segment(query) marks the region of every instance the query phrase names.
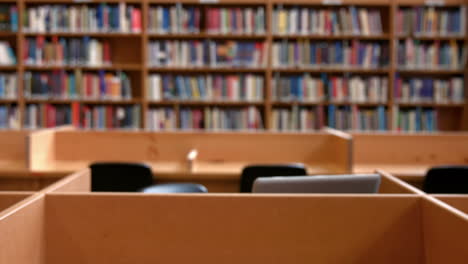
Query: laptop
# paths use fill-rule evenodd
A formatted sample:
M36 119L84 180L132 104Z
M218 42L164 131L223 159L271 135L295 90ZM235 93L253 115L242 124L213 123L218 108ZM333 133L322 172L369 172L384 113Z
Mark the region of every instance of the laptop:
M253 185L252 193L377 193L379 189L381 178L380 174L355 174L351 175L331 175L309 176L268 177L261 177L256 179Z

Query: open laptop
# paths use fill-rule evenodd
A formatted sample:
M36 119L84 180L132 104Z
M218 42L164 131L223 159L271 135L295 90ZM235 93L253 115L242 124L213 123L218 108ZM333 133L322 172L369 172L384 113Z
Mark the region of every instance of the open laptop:
M380 174L355 174L351 175L337 175L303 176L273 177L261 177L256 179L253 185L252 193L377 193L379 189L381 178Z

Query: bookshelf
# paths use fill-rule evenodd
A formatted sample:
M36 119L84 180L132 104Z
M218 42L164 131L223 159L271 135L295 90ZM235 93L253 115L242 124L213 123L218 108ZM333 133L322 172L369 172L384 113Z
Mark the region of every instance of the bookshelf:
M0 65L0 84L2 74L16 74L16 97L1 96L0 101L0 128L21 129L60 125L59 119L93 129L139 129L156 130L188 128L197 130L208 124L218 126L214 131L233 126L235 130L251 129L312 131L322 126L338 127L347 130L429 130L456 131L468 129L468 68L465 62L446 62L439 59L449 57L463 59L462 48L468 46L468 33L453 32L447 21L461 12L461 6L467 6L463 0L388 0L382 1L360 0L285 0L238 1L230 0L208 1L188 0L172 1L138 0L85 2L66 0L15 0L0 3L0 13L18 10L15 20L20 21L14 31L0 25L0 41L9 43L18 61L13 65ZM51 19L47 27L40 18L46 5L51 14L89 15L80 24ZM415 58L412 65L400 65L409 60L403 55L408 49L421 52L442 67L418 67L426 64ZM446 23L429 34L426 20L417 28L418 20L408 19L412 12L426 18L440 19ZM74 45L79 49L100 50L94 56L71 52L76 58L57 64ZM106 13L110 21L101 23L91 15L99 16L99 12ZM435 45L449 55L434 55L430 45ZM242 123L225 124L225 116ZM43 60L36 60L37 52L43 52ZM197 124L189 126L181 125L186 120ZM402 33L402 24L408 25L409 31ZM437 99L426 89L438 91ZM108 85L102 94L101 80ZM32 119L38 122L35 126L27 123ZM29 76L36 85L27 83ZM425 120L408 126L417 119ZM47 87L36 86L43 81ZM130 89L125 85L126 79L130 84ZM155 94L154 87L160 90Z

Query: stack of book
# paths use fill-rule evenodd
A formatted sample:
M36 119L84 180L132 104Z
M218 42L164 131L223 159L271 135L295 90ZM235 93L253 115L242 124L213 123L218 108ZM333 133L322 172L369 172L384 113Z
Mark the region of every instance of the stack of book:
M202 129L211 130L256 130L263 129L263 123L261 115L258 109L252 106L249 107L236 109L226 109L215 107L211 108L207 107L203 109L198 109L182 108L180 111L180 127L184 130Z
M96 129L100 130L109 129L122 129L135 130L140 128L140 124L141 114L139 105L118 106L104 105L86 105L81 108L81 117L80 124L82 128L89 129Z
M16 106L4 105L0 105L0 129L18 129L20 128L19 119L19 112L17 107Z
M455 40L446 41L442 41L437 40L432 42L427 42L416 40L412 40L408 38L404 41L401 41L398 46L398 64L401 69L447 69L458 70L463 69L466 63L467 56L466 51L462 44L457 43Z
M149 98L152 100L161 100L161 93L164 100L214 100L219 101L223 100L232 101L259 101L263 100L263 93L264 87L263 76L250 74L222 75L217 74L213 75L162 75L154 74L149 76Z
M150 108L147 113L147 119L146 128L151 131L171 130L175 130L177 127L176 120L176 116L174 110L171 108Z
M26 129L36 129L46 127L52 127L69 124L72 124L72 108L68 105L63 105L41 104L30 104L26 106L24 125Z
M264 42L247 42L227 41L223 42L206 40L204 41L169 41L156 41L150 42L148 50L149 65L159 67L199 67L203 66L218 67L264 67L266 60L266 50Z
M18 94L18 90L17 75L13 73L9 74L5 73L1 73L0 76L0 98L3 99L16 99Z
M315 77L311 77L310 74L306 74L302 75L298 75L282 76L277 75L273 78L272 83L272 96L274 100L279 101L292 101L315 102L319 102L325 100L325 90L326 80L322 77L323 78Z
M161 34L165 34L169 33L174 34L189 34L200 33L201 8L197 7L188 7L179 4L172 6L150 6L148 14L148 30L150 33Z
M272 62L274 67L322 67L326 66L333 67L377 68L381 68L388 65L389 59L389 52L387 44L357 41L359 40L346 41L322 42L324 41L311 42L307 41L274 41L272 49Z
M265 34L265 12L264 7L248 7L244 8L236 7L228 8L210 7L206 9L205 26L207 33L212 34Z
M462 77L452 77L448 79L435 79L431 77L421 78L413 78L403 79L397 75L395 82L395 96L399 102L424 102L447 103L462 103L464 100L464 82Z
M26 65L37 65L41 66L46 65L67 65L72 66L77 65L94 66L111 65L111 50L109 42L87 37L80 38L59 38L55 36L49 39L47 39L42 36L38 36L35 38L27 38L24 43L25 48L23 57Z
M311 108L300 107L296 105L291 107L291 109L285 108L276 108L272 110L272 129L279 131L300 131L304 132L317 130L323 127L323 107L319 106Z
M329 100L333 102L372 103L386 103L388 95L388 77L371 76L369 77L355 76L349 77L331 76L327 82L328 94Z
M420 7L406 8L402 8L398 10L396 21L396 31L399 35L406 36L410 35L421 36L433 36L437 35L442 36L452 36L457 35L462 36L466 34L466 26L468 22L466 18L466 6L462 6L454 8L446 9L436 8L432 6L426 7L418 6Z
M97 73L87 72L84 73L78 69L73 72L68 72L60 70L49 72L26 72L24 75L24 96L28 98L37 98L44 99L48 98L63 99L83 99L116 100L131 99L132 93L130 80L124 72L118 72L114 73L102 71L98 71Z
M382 131L387 130L387 122L385 106L380 106L372 108L360 108L355 105L351 106L340 106L330 105L328 108L328 126L341 130L373 131L378 130Z
M0 31L6 31L17 32L18 30L18 10L16 6L11 4L7 4L3 3L4 4L0 4Z
M87 5L83 4L77 5L47 5L31 6L27 7L24 16L24 26L26 32L93 32L110 33L114 32L123 33L137 33L142 31L142 16L140 8L132 5L127 6L123 1L118 4L110 4L102 3L95 5Z
M394 120L394 128L399 131L420 132L424 131L429 132L437 131L438 123L437 115L437 111L433 109L427 108L429 109L419 107L415 108L401 109L398 107L394 107L394 114L393 112Z
M4 41L0 41L0 65L15 65L16 63L16 57L14 51L8 42Z
M370 8L358 8L351 6L347 8L343 7L338 9L320 9L304 7L295 7L287 9L280 8L276 8L273 13L272 24L273 22L273 33L278 34L291 35L295 34L308 35L379 35L383 34L383 29L381 15L379 10Z

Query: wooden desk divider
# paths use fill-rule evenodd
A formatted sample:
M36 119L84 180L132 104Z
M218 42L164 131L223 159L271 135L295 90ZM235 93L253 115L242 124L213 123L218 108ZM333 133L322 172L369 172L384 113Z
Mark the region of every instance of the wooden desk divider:
M3 176L14 176L18 174L22 174L28 171L27 156L27 136L29 133L28 131L8 130L2 130L0 133L0 171Z
M92 131L75 131L67 130L38 132L30 135L30 155L29 166L34 171L46 173L51 172L73 172L87 167L93 161L118 161L145 162L151 166L158 181L195 181L222 191L237 191L240 174L243 167L253 163L258 164L300 162L307 164L308 174L349 173L352 169L352 140L349 135L328 129L317 133L306 134L296 133L273 133L269 132L259 133L218 133L198 132L194 133L174 132L153 133L149 132L113 131L106 132ZM188 161L187 156L191 151L196 151L198 155L192 160Z
M407 181L412 182L421 183L428 168L439 165L457 165L468 164L468 133L399 134L397 133L353 133L354 146L353 150L354 166L354 171L358 173L367 172L380 168L390 173Z
M4 191L0 191L0 212L19 202L24 199L34 194L34 192L24 192Z

